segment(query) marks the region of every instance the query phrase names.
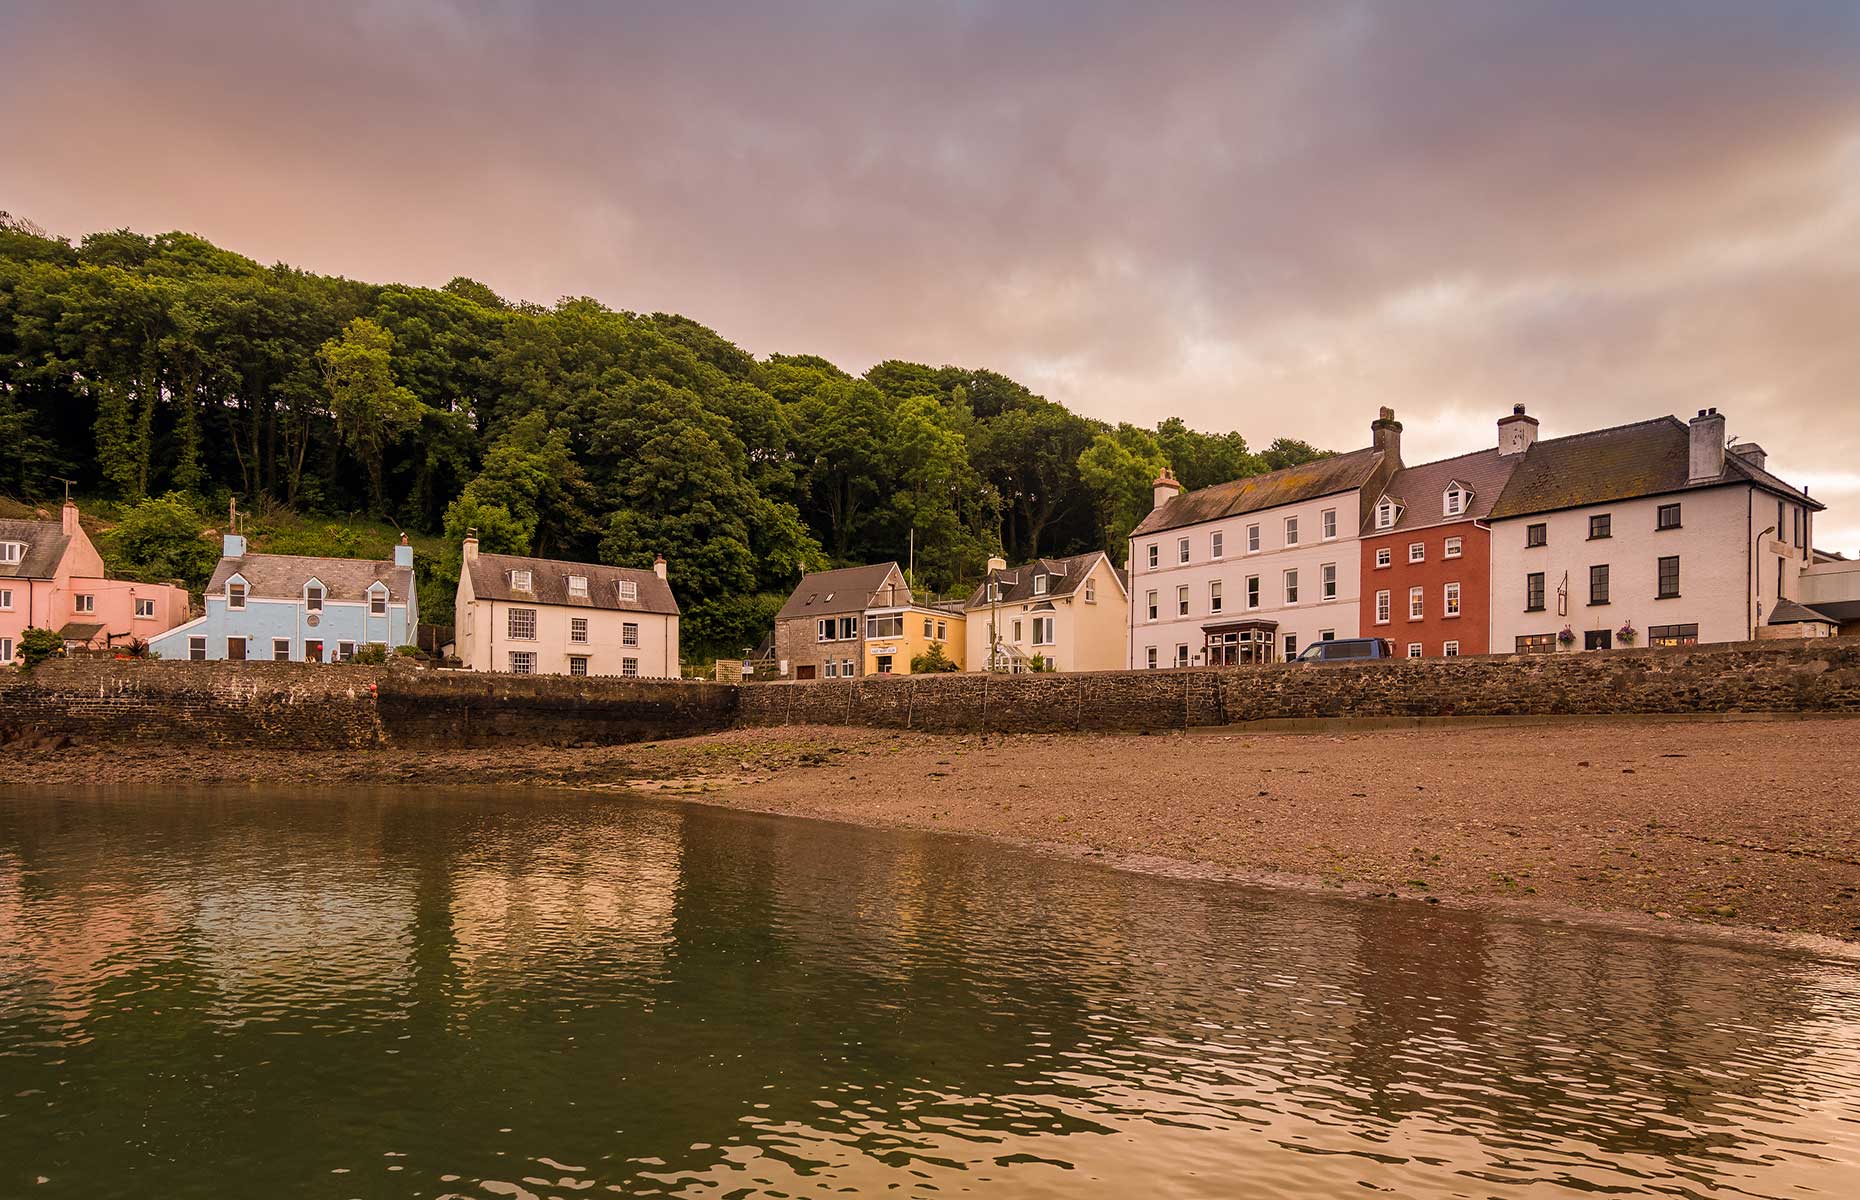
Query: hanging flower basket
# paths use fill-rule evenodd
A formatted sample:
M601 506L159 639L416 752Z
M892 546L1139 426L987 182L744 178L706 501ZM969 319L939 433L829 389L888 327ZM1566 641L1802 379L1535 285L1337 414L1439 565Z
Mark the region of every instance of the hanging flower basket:
M1639 636L1638 631L1630 621L1623 624L1616 632L1616 640L1623 645L1633 645Z
M1565 646L1573 645L1576 640L1576 635L1571 627L1566 625L1557 633L1556 638L1559 644Z

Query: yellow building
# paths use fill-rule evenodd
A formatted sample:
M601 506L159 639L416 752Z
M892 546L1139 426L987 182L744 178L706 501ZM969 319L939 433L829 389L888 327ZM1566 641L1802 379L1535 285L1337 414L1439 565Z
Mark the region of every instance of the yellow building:
M951 609L912 602L904 605L868 608L865 614L865 652L864 671L866 675L909 674L911 659L928 651L932 644L941 644L944 654L961 670L966 668L966 618L960 608Z

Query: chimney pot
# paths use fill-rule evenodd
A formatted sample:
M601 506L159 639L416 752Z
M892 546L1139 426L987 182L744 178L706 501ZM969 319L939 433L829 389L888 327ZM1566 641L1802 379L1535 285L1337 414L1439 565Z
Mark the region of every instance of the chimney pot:
M1400 449L1402 426L1395 418L1394 410L1390 407L1384 406L1379 409L1379 417L1371 426L1373 448L1382 451L1387 459L1399 464L1401 460Z
M1703 409L1689 424L1689 463L1688 482L1695 483L1719 478L1725 471L1726 437L1726 419L1714 409Z
M1183 486L1169 467L1165 466L1159 475L1153 482L1153 511L1161 507L1183 492Z
M1501 456L1510 456L1522 454L1534 444L1537 438L1538 420L1527 415L1525 405L1515 402L1510 415L1501 418L1498 422L1498 449Z
M653 568L654 574L662 581L667 578L667 565L666 560L662 554L656 554Z

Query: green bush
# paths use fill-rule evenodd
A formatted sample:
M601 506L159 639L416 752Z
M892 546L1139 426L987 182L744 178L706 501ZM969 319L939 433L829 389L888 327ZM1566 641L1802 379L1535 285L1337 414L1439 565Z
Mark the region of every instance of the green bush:
M913 657L910 663L910 669L913 674L942 673L959 671L959 667L946 655L942 642L933 642L926 651Z
M219 557L219 546L203 538L203 519L189 498L178 491L159 498L147 498L131 507L105 541L111 566L122 575L148 582L179 581L196 592L205 586Z
M383 665L387 660L387 652L384 646L377 643L370 643L357 648L350 661L356 664L365 665Z
M65 656L64 641L56 631L48 628L30 627L23 631L18 641L15 655L29 671L48 658Z

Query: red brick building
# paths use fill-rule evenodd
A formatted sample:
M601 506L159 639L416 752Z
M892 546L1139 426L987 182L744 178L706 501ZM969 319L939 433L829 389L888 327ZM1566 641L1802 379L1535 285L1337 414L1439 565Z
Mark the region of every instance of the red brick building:
M1491 574L1490 532L1484 520L1534 437L1537 422L1518 407L1499 423L1499 447L1406 469L1395 474L1370 511L1361 539L1360 625L1362 636L1388 638L1398 656L1434 657L1489 653Z

